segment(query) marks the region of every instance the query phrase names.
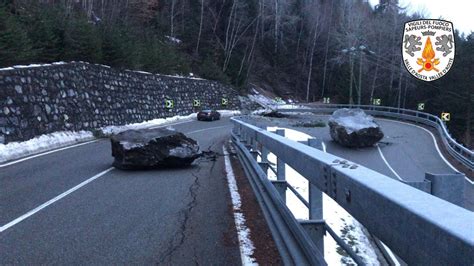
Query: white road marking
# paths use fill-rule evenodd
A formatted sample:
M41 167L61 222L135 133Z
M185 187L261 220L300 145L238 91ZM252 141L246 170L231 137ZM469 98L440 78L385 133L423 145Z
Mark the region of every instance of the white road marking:
M322 146L323 152L327 153L326 152L326 146L324 142L322 142Z
M4 167L18 163L31 159L35 158L49 154L64 150L80 146L96 142L99 140L93 140L91 141L85 142L57 149L37 154L20 159L8 163L2 164L1 163L0 168Z
M45 208L68 195L84 186L102 176L114 169L116 169L112 167L86 180L74 187L35 208L26 213L10 222L0 227L0 233L17 224L40 211ZM79 146L98 141L99 140L96 140L85 143L83 143L56 150L44 153L29 157L13 162L8 164L11 164L33 158L47 154L62 150ZM231 127L231 124L226 126L222 126L209 128L188 132L190 134L208 130L227 127ZM165 127L171 125L169 124L160 127ZM186 122L181 122L178 124L185 123Z
M391 171L399 180L404 181L396 172L390 165L384 156L378 144L376 145L380 155L382 159L385 163L387 166Z
M225 163L225 168L227 176L228 186L231 197L233 208L234 220L238 236L239 244L239 248L241 257L242 265L258 265L253 257L255 247L250 237L250 231L244 222L246 221L241 209L241 198L239 193L232 166L229 158L229 154L225 146L223 146L223 151Z
M439 148L435 137L432 132L422 127L417 125L404 122L395 120L383 119L381 119L387 121L394 122L411 126L416 127L425 131L431 136L434 143L436 149L438 153L444 162L451 168L455 171L457 172L461 172L460 171L450 164L448 160L444 157Z
M91 182L111 171L112 170L116 168L112 167L86 180L72 188L48 201L33 209L19 217L8 223L0 227L0 233L17 224L31 216L35 214L43 209L56 202L77 190Z
M431 136L434 143L436 149L439 155L444 162L452 169L457 172L462 173L462 172L457 169L452 165L449 162L444 156L441 152L439 148L435 137L432 132L420 126L413 124L405 122L394 120L379 118L376 119L386 120L385 121L395 122L407 125L416 127L421 129L425 131ZM466 175L465 178L469 183L474 184L474 181L470 180Z
M192 134L200 132L209 130L214 129L229 127L232 127L232 125L228 125L224 126L214 127L204 129L196 130L194 131L188 132L185 134Z

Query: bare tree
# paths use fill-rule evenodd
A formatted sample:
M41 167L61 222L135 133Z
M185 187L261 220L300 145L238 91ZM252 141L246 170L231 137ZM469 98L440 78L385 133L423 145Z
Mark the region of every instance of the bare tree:
M249 22L244 21L245 15L245 11L242 5L238 0L234 0L231 9L229 19L227 24L224 44L223 48L224 52L224 62L223 66L222 71L226 71L229 65L232 54L242 37L255 22L258 17L256 17Z
M332 25L332 15L334 7L333 0L329 8L330 10L329 15L327 20L328 22L328 29L326 43L324 61L323 74L323 78L321 92L321 98L325 96L324 95L326 84L327 65L328 59L329 44L331 35Z
M174 37L175 34L174 29L174 20L176 13L175 15L175 11L176 1L178 0L171 0L170 13L170 37Z
M202 31L203 23L204 5L204 0L201 0L200 20L200 24L199 29L198 38L195 51L195 54L198 55L199 47Z
M280 15L279 0L274 0L274 21L275 19L274 26L274 52L277 53L278 49L278 39L279 33Z
M312 73L313 69L313 63L314 53L316 45L317 40L320 34L320 12L316 12L318 11L320 7L318 3L314 2L311 7L311 11L312 10L316 11L313 17L311 18L313 27L312 32L311 46L310 51L308 55L309 59L309 65L307 81L306 88L306 100L308 103L309 99L310 89Z

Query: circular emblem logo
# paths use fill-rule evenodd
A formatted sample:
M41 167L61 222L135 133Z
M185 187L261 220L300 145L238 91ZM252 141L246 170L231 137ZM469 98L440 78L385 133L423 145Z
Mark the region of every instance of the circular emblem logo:
M402 46L402 52L404 64L410 74L421 80L428 81L433 81L442 77L449 71L453 64L455 52L454 31L453 24L448 21L432 19L425 19L405 22Z

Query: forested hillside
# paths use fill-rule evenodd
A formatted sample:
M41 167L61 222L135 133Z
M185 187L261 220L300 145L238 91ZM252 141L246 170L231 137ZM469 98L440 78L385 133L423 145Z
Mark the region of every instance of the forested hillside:
M0 66L79 60L109 65L115 67L169 74L187 74L192 72L201 77L229 83L245 91L251 86L262 87L284 97L290 95L303 101L319 101L323 97L331 97L332 102L349 103L352 90L352 101L367 104L374 98L382 99L382 105L397 106L414 109L418 102L424 102L428 112L438 115L443 111L451 112L452 118L449 126L459 140L469 145L472 140L474 93L474 33L467 36L456 35L456 56L454 66L444 78L430 83L417 80L408 73L401 62L401 54L403 23L423 15L408 16L395 0L380 0L380 4L373 8L366 2L359 0L327 1L323 0L101 0L9 0L0 3Z

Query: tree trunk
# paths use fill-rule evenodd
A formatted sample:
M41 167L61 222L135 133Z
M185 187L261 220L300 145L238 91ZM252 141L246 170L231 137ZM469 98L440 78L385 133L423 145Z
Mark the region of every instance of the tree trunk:
M174 16L175 2L176 4L175 0L171 0L171 6L170 23L170 37L174 37Z
M362 62L363 56L362 51L359 51L360 55L359 62L359 78L358 95L358 103L359 107L361 105L362 89Z
M319 25L316 25L314 31L313 40L311 48L311 51L309 55L310 64L309 66L309 70L307 82L306 101L307 102L309 102L309 96L311 79L312 73L313 61L314 51L316 43L317 37L317 26Z
M472 127L472 107L474 103L468 99L468 107L466 121L466 130L464 136L464 142L465 144L468 148L472 148L471 144L472 138L471 136L472 132L471 133ZM470 95L472 99L472 97L474 96Z
M373 104L373 99L376 85L376 81L378 73L379 67L379 60L381 59L377 58L376 67L372 82L372 87L370 95L370 104Z
M398 92L398 102L397 106L399 110L401 106L401 92L402 84L403 68L402 70L403 65L403 61L401 59L400 61L400 73L399 77Z
M349 104L352 105L353 103L353 88L352 90L353 74L354 62L352 54L349 54L350 58L350 80L349 97Z
M324 96L326 82L327 64L329 45L331 32L332 26L332 16L334 5L333 6L334 1L332 1L331 4L330 8L329 23L328 30L328 34L326 42L325 53L324 63L323 76L322 86L321 93L321 98L325 97Z
M274 52L277 53L278 47L278 37L279 19L279 13L278 0L274 0L275 2L275 19L274 36Z
M195 51L195 54L198 55L200 40L202 31L203 21L204 5L204 0L201 0L201 8L200 25L199 30L197 43Z

